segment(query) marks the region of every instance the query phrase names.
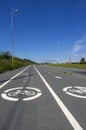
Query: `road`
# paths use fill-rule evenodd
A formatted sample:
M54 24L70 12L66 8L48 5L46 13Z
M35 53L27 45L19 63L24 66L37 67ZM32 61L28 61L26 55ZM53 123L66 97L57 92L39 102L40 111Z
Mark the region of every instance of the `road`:
M35 65L37 66L30 65L32 66L24 67L16 70L5 72L7 73L0 74L0 130L86 130L86 76L85 74L86 70L80 71L80 74L78 69L71 69L55 67L48 66L42 65ZM64 71L71 72L71 70L73 74L67 73L63 73Z

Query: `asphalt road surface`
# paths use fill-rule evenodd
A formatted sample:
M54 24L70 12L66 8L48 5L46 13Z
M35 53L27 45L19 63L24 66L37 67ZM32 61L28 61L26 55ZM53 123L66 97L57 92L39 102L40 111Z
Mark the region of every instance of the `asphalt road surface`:
M35 65L37 66L30 66L15 70L0 74L0 130L86 130L86 70L70 69L58 67L45 66L39 65ZM66 72L68 73L63 73Z

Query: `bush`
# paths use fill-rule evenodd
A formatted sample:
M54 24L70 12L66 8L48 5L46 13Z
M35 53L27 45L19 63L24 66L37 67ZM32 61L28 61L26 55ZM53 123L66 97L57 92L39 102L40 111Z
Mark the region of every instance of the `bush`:
M1 60L0 65L0 73L1 73L7 70L12 70L12 66L10 62L6 60Z
M5 71L19 68L33 63L36 63L27 59L22 59L15 57L14 56L13 66L12 63L12 57L10 53L9 52L9 51L5 52L1 52L0 55L0 73L1 73Z

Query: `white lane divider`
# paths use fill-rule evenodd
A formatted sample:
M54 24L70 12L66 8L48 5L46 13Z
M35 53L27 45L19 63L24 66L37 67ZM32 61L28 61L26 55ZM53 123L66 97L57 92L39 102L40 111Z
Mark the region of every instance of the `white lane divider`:
M12 77L7 81L1 85L0 84L0 89L6 85L10 82L15 78L28 69L30 66L26 67L25 69L18 73L14 76Z
M52 95L59 106L68 120L74 129L75 130L83 130L83 129L78 122L70 112L61 100L51 87L44 78L35 66L34 67L38 74L41 78L48 89Z
M62 79L62 77L56 76L55 77L55 78L60 79Z

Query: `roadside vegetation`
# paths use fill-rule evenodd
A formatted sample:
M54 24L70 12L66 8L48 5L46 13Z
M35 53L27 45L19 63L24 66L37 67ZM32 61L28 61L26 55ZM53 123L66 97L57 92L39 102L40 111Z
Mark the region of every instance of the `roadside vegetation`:
M18 68L32 64L36 63L32 61L27 59L21 59L17 57L14 57L13 66L12 63L12 57L10 53L9 52L9 51L5 52L1 52L0 55L0 73L4 72L4 71L16 69Z
M48 65L61 67L76 68L81 69L86 69L86 61L84 57L83 56L80 60L80 62L76 62L68 63L62 63L54 64L50 64Z

